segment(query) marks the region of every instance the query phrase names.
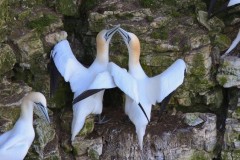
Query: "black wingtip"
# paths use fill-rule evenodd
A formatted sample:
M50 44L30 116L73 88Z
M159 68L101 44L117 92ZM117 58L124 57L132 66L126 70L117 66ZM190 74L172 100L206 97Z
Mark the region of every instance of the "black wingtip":
M150 121L144 109L140 103L137 105L139 105L145 116L148 121L149 124Z
M172 92L162 100L161 105L161 107L159 111L159 116L160 118L162 114L166 109L166 108L169 103L171 98L176 91L175 89L173 92Z
M72 103L73 105L86 98L103 90L105 90L105 88L101 88L103 89L95 89L87 90L82 93L74 99Z

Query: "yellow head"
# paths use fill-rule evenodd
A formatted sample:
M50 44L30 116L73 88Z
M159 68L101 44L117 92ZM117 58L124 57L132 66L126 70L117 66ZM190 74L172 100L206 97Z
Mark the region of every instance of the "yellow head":
M97 48L97 54L102 54L107 52L108 54L108 49L109 49L108 47L111 39L114 34L118 29L121 26L119 25L115 26L115 27L108 30L105 29L99 32L96 38Z
M47 104L46 99L44 95L42 93L38 92L32 92L30 93L23 98L23 103L27 103L31 105L32 106L34 106L37 111L37 113L41 113L37 115L39 115L39 116L44 118L46 121L50 122L49 115L48 117Z
M129 53L129 58L132 64L133 63L137 63L139 62L140 54L140 43L138 37L134 34L130 32L128 32L121 28L119 28L118 31L122 37L124 41L127 46Z

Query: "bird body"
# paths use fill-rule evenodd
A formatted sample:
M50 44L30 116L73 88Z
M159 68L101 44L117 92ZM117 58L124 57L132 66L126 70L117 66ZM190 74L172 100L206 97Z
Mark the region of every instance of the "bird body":
M240 0L229 0L229 2L227 6L229 6L227 7L233 6L240 3Z
M97 43L97 53L96 58L89 68L85 68L81 63L79 63L73 54L69 44L67 40L64 40L56 44L51 55L57 68L60 73L64 78L66 82L70 82L71 89L74 94L74 100L83 94L89 91L90 93L94 89L100 89L99 91L83 99L75 101L73 105L73 116L71 132L72 135L71 140L74 140L76 136L82 128L84 124L86 117L90 114L100 114L102 111L102 104L104 89L113 88L115 87L115 85L110 74L108 73L107 68L109 61L109 44L112 37L119 27L119 25L109 30L103 30L99 32L96 39Z
M126 95L125 108L125 112L129 117L135 126L139 142L140 147L142 150L143 142L143 138L145 134L146 127L150 118L152 105L156 105L156 102L160 102L172 92L178 88L183 82L186 65L184 61L180 59L175 62L167 69L162 73L154 77L148 77L143 70L139 61L140 55L140 43L136 35L119 28L119 33L123 38L128 48L129 56L129 61L128 65L129 69L128 72L115 64L111 62L108 67L110 72L113 77L115 83ZM139 106L142 105L143 112Z
M46 100L44 96L41 93L37 92L33 92L24 97L21 106L21 114L19 118L12 129L0 135L0 155L1 159L8 160L22 160L26 155L34 139L35 135L34 129L33 126L33 111L35 106L38 110L40 110L46 120L49 121L49 118L47 113L46 104Z

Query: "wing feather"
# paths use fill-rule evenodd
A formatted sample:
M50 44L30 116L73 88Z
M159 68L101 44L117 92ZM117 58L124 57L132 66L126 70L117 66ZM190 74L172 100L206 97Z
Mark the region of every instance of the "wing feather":
M120 67L115 64L116 63L110 62L108 65L108 67L109 71L112 76L117 87L121 90L127 95L131 98L138 103L139 103L139 99L138 90L137 82L127 71L127 70Z
M148 96L148 98L152 104L155 104L156 102L160 102L159 103L167 96L175 90L183 83L186 66L185 62L181 59L179 59L172 64L172 65L159 75L158 75L154 77L150 78L150 82L147 85L149 86L146 88L150 89Z
M109 72L107 71L103 71L105 72L102 72L98 74L97 75L94 80L91 84L89 88L90 89L100 89L105 88L103 89L115 88L116 86L114 82L113 78Z
M75 98L74 97L73 104L75 104L80 101L101 91L106 89L115 88L116 86L114 82L112 77L108 71L104 71L106 72L102 72L98 74L97 75L94 80L91 84L89 88L85 91L83 92Z
M55 65L60 73L64 78L66 82L70 81L70 79L76 72L77 71L81 70L85 71L86 69L82 64L78 62L78 61L75 57L67 40L63 40L56 44L52 52L51 57L53 58Z
M240 3L240 1L238 0L230 0L228 4L228 7L233 6Z
M62 40L54 46L54 48L51 54L51 58L52 57L54 62L57 69L64 78L65 81L70 83L72 91L74 92L80 88L75 86L79 86L80 83L81 85L81 81L86 74L87 70L82 64L78 62L72 51L68 41L66 40Z

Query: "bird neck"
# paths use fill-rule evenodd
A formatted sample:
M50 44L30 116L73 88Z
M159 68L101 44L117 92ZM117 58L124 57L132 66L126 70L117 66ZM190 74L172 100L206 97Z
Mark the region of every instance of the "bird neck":
M96 60L101 63L108 63L109 61L108 49L107 49L103 52L97 52Z
M129 54L129 61L128 62L129 68L139 66L140 64L140 60L139 62L140 57L140 53L138 51L134 50L133 50L129 48L128 50Z
M128 67L129 67L128 71L134 78L141 79L146 78L147 76L144 71L139 61L140 60L135 58L131 59L129 56L129 62Z
M25 121L27 123L31 123L32 125L33 121L33 110L34 106L29 102L25 101L24 100L21 106L21 110L20 119Z
M97 41L97 51L96 60L98 60L100 62L104 63L108 63L109 59L109 44L107 42Z

